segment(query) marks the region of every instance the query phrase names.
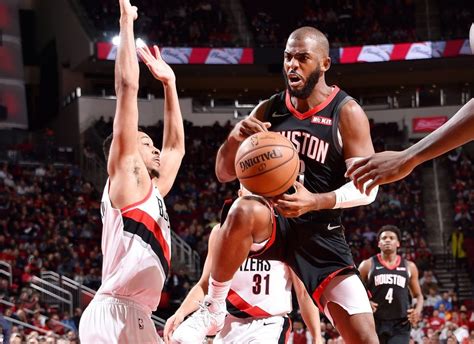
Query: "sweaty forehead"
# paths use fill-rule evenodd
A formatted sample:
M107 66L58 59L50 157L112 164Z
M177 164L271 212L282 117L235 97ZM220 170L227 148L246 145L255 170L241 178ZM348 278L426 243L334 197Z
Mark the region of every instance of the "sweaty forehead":
M380 237L393 237L397 238L397 234L395 232L389 231L385 231L381 233Z

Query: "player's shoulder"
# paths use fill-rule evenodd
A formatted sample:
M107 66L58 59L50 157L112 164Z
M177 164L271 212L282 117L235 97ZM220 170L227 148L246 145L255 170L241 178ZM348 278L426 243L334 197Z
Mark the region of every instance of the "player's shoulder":
M254 108L249 116L252 116L262 121L264 120L265 114L270 103L271 98L262 101Z

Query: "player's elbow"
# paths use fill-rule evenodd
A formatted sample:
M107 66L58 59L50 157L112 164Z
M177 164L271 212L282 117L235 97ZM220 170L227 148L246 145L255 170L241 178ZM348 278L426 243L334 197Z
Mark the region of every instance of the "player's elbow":
M115 90L117 95L119 95L127 92L131 92L138 93L139 87L139 85L138 80L131 80L131 78L122 77L115 81Z
M216 167L215 173L217 178L220 183L225 183L230 182L236 179L236 178L235 174L232 174L227 171L223 170L222 168Z

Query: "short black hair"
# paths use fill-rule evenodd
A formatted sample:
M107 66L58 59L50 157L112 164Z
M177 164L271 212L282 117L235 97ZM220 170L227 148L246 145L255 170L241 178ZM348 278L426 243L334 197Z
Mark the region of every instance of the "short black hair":
M389 231L395 233L397 237L398 241L401 241L401 233L400 229L397 226L393 225L383 225L379 230L377 234L377 239L379 242L381 234L386 231Z
M112 141L113 137L113 131L110 135L105 138L102 145L103 151L106 161L108 160L109 155ZM147 133L146 132L143 128L139 126L138 129L138 131Z

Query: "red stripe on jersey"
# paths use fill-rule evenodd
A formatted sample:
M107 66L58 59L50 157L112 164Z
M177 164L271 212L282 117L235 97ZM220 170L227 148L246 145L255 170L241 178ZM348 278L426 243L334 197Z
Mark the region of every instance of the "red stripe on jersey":
M123 208L121 208L121 212L123 213L128 210L141 204L148 200L148 199L151 195L153 190L153 184L151 181L150 185L150 189L146 196L141 200L132 204L129 205Z
M163 251L166 260L170 265L170 250L168 244L163 236L162 231L160 227L156 221L147 213L140 209L136 208L129 211L122 215L123 217L127 217L143 224L154 236L160 245Z
M296 109L294 107L291 101L290 95L288 91L286 91L285 100L286 106L295 117L301 120L307 119L325 108L334 98L338 93L340 91L339 87L335 86L334 85L334 89L325 101L309 110L303 113L301 113Z
M341 272L347 269L352 269L355 267L351 266L347 266L349 267L342 268L333 272L329 276L325 278L322 282L315 290L312 295L313 300L315 301L317 305L321 312L322 313L324 313L324 309L322 305L320 303L320 298L322 294L330 282Z
M380 263L386 268L390 270L393 270L400 266L401 260L401 256L397 255L396 261L395 262L393 266L389 266L383 259L380 253L378 255L377 253L377 258Z
M241 311L246 313L252 316L253 317L266 317L273 316L260 308L256 306L252 306L239 296L236 292L231 289L230 289L228 294L227 299L232 305Z

